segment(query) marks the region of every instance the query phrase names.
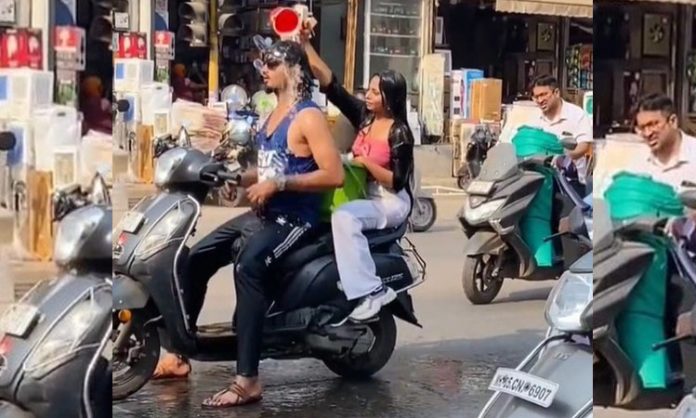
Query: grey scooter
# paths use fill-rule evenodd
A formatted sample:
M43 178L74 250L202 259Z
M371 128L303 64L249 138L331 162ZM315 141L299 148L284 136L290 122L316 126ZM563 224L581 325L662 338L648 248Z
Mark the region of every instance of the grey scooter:
M546 338L514 369L499 368L488 387L495 392L481 412L478 418L587 418L592 416L592 350L590 340L592 329L592 252L589 251L571 265L561 278L549 296L546 307L546 318L550 327ZM592 209L577 207L569 214L570 234L590 245Z

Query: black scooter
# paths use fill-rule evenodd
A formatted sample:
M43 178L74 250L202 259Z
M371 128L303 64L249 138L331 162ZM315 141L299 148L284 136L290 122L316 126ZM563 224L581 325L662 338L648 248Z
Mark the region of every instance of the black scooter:
M506 277L533 281L557 279L571 264L592 248L574 238L556 234L559 218L576 206L585 211L588 206L572 185L563 169L554 168L554 211L558 211L558 219L552 220L554 234L548 238L560 237L563 257L557 257L551 267L538 266L531 250L522 238L519 223L544 182L543 175L533 170L538 167L550 167L551 157L535 156L518 161L513 144L501 143L491 149L478 177L467 188L468 195L458 217L467 238L462 283L467 298L474 304L488 304L497 296ZM575 147L574 143L563 141L565 147L571 149Z
M234 322L197 327L189 321L184 286L184 268L189 250L186 243L193 233L201 213L201 204L211 189L236 180L239 172L231 172L221 163L195 149L176 148L165 153L158 161L154 179L160 192L144 199L121 221L114 233L116 237L113 251L114 281L114 364L113 399L123 399L137 391L150 379L158 361L161 347L199 361L232 361L236 359L236 339ZM367 377L379 371L389 361L395 346L397 332L394 316L419 327L408 290L423 283L426 265L405 236L405 224L397 228L366 233L377 267L378 274L386 284L396 290L398 297L375 317L363 323L348 322L338 328L331 325L350 313L356 303L348 302L340 288L329 229L312 243L289 254L278 269L283 275L277 279L264 331L262 358L288 359L310 357L321 359L334 372L345 377ZM404 250L399 243L402 239L411 246Z
M458 169L457 176L458 185L462 190L466 190L469 183L479 175L483 164L487 157L488 151L497 143L497 139L486 124L477 126L468 143L465 151L465 163Z
M96 175L89 193L77 188L57 192L54 196L54 218L60 221L55 243L54 259L61 272L56 278L41 281L0 317L0 418L53 418L57 417L100 418L111 417L111 380L110 353L107 346L111 332L111 250L112 212L108 192L102 178Z
M597 230L602 232L594 242L594 276L593 323L593 348L595 355L593 381L595 405L631 409L655 409L674 406L686 393L683 363L679 343L691 337L675 337L676 320L684 300L684 288L696 296L696 265L685 248L685 242L678 237L673 237L665 228L668 219L641 219L613 227L610 221L596 216ZM635 238L645 234L667 237L669 241L668 277L673 278L668 285L668 301L665 314L665 327L668 339L653 346L653 350L667 348L670 361L674 370L681 373L672 375L667 389L647 389L643 387L638 373L619 343L615 322L617 317L625 308L630 294L653 261L654 249ZM690 208L696 208L696 191L687 191L681 195L683 203Z

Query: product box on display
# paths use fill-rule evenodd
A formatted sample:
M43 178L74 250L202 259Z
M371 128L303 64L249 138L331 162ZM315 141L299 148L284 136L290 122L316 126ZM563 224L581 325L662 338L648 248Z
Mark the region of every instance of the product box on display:
M8 29L0 34L0 68L28 68L40 70L43 69L43 57L42 34L40 29L26 28L20 28L16 29Z
M0 118L8 118L24 120L30 119L34 110L50 106L53 102L54 72L29 69L0 69Z
M462 89L461 98L462 116L467 119L472 117L471 110L471 101L472 97L473 81L484 78L484 71L477 69L461 69L462 77Z
M78 147L81 136L81 123L76 109L70 106L57 105L53 105L44 109L37 110L34 114L33 121L33 140L35 149L43 151L35 153L35 158L33 162L36 169L40 171L52 171L54 168L54 154L55 150L61 147Z
M502 80L489 78L473 80L472 84L471 105L471 119L478 121L499 121L502 116Z
M140 102L141 114L141 120L144 125L154 125L156 121L155 115L163 111L170 111L172 104L172 100L171 89L169 84L156 82L145 85L141 91L141 98Z
M80 161L79 178L80 183L84 185L88 185L92 178L95 172L101 173L108 185L113 183L113 172L112 168L113 162L113 151L112 136L101 132L90 130L82 139L80 144L78 153Z
M116 59L114 62L114 92L137 92L145 85L154 81L154 61L142 59Z

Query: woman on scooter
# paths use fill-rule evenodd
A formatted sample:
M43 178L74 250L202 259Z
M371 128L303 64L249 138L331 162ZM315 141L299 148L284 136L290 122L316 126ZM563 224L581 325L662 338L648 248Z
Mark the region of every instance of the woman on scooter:
M413 149L413 136L407 122L407 85L403 75L392 70L386 70L372 76L363 101L355 97L343 88L327 65L319 56L310 43L311 24L303 32L303 42L313 74L319 81L322 92L326 94L329 101L336 105L358 131L352 150L354 163L364 166L368 173L367 199L357 200L344 204L333 213L331 221L336 260L342 287L348 299L361 301L349 316L337 325L341 324L349 318L357 321L366 320L379 313L381 307L396 299L396 294L392 289L384 285L376 273L376 268L369 249L367 240L362 231L395 227L404 223L410 215L413 199L410 183L414 168Z

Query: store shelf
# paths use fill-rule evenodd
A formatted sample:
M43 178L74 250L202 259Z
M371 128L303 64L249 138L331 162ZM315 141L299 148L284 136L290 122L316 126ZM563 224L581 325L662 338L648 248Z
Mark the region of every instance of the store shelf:
M415 20L420 20L420 16L399 15L395 14L375 13L374 12L370 14L372 15L370 16L375 16L389 18L412 19Z
M388 34L372 32L369 34L372 36L382 37L397 38L420 39L418 38L421 38L417 35L412 35L392 34Z
M387 57L406 58L418 58L418 55L414 55L408 54L410 55L401 54L397 54L379 53L371 52L370 55L374 56Z

